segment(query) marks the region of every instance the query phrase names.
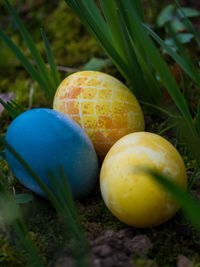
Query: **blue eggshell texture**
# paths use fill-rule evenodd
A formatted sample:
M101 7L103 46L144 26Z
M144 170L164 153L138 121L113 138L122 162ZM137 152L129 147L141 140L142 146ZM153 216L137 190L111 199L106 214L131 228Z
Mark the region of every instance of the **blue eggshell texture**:
M48 174L48 170L54 171L54 174L58 174L58 165L62 165L74 197L78 199L85 197L91 192L97 180L98 174L98 163L96 153L90 140L80 126L67 116L57 111L40 107L39 109L32 109L21 114L12 122L7 131L6 136L6 141L18 152L49 188L52 188ZM10 152L6 149L6 158L11 169L20 182L26 187L45 198L45 195L38 185L19 162L14 158Z

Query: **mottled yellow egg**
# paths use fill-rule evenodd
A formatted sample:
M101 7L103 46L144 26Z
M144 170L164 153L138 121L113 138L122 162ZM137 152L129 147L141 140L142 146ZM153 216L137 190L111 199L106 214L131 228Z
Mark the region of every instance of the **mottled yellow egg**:
M95 71L82 71L71 75L64 79L58 88L54 99L53 108L69 116L85 130L93 143L99 158L103 158L114 143L123 136L133 132L144 130L144 120L141 108L133 93L121 82L115 78L107 74Z
M151 227L159 225L163 223L173 216L177 212L178 208L170 196L157 182L153 180L151 176L145 172L141 171L141 167L147 167L172 177L173 181L185 189L187 185L186 169L185 168L184 163L178 151L165 139L158 135L147 132L136 132L123 137L115 143L109 151L105 158L101 169L100 178L100 187L103 198L107 206L116 217L123 222L129 225L137 227Z

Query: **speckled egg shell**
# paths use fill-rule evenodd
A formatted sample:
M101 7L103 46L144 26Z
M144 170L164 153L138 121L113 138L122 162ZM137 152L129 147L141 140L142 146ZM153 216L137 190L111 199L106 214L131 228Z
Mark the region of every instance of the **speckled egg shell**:
M30 166L40 177L50 189L51 188L50 181L47 171L50 170L54 172L54 174L58 174L58 165L62 166L66 175L74 197L79 199L84 197L90 193L96 183L98 176L98 165L96 153L90 140L81 128L81 127L68 117L57 111L49 109L32 109L21 114L11 123L6 134L6 140L24 159ZM11 169L21 183L34 192L42 196L45 196L43 192L38 185L19 162L10 153L6 148L6 158Z
M183 160L177 150L166 140L160 136L149 132L139 132L125 136L115 143L108 153L102 165L100 176L100 185L103 198L107 206L114 215L123 222L129 225L137 227L151 227L159 225L163 223L173 216L177 212L178 207L171 198L168 193L147 174L141 171L141 167L146 167L151 168L169 176L173 177L173 181L186 189L187 183L186 171Z
M121 82L112 76L100 72L92 71L81 71L83 72L78 72L67 77L60 85L57 90L54 100L53 108L63 113L68 115L84 129L92 141L100 159L103 159L110 148L115 142L123 136L133 132L142 131L144 130L144 120L141 108L133 93Z

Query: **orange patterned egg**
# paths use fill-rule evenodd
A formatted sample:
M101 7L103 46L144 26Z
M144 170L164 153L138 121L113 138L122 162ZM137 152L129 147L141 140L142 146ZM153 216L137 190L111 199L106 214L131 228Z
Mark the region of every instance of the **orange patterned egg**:
M100 159L103 159L107 152L116 141L125 135L130 133L144 130L144 117L140 106L137 100L131 91L121 82L115 78L107 74L95 71L82 71L73 74L64 79L58 88L54 98L53 108L69 116L84 129L92 141Z

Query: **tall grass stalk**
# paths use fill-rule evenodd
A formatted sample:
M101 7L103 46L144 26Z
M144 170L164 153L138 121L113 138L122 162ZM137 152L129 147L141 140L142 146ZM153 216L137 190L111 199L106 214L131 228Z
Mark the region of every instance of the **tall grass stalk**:
M77 266L84 267L88 266L87 260L85 255L89 250L89 245L86 239L78 216L75 208L71 191L68 185L66 176L61 166L58 166L58 173L56 174L52 173L51 170L48 170L49 174L49 178L54 189L54 192L46 186L40 178L31 168L15 149L11 146L0 136L0 143L3 143L6 149L20 162L22 166L29 174L36 181L47 197L50 201L52 205L55 209L58 215L61 217L66 236L64 236L68 239L68 243L70 246L70 252L77 262Z
M160 96L161 95L160 88L165 86L179 111L177 115L182 117L180 125L184 124L181 131L190 141L188 146L192 146L192 150L196 156L200 146L200 136L187 102L180 89L162 55L152 39L152 37L164 48L173 59L185 72L194 82L199 89L200 81L200 75L195 64L187 54L184 48L177 39L173 32L169 29L172 36L178 48L176 53L165 43L161 39L150 27L145 24L143 8L140 0L133 1L129 0L99 0L102 10L102 15L96 4L98 1L90 0L85 1L81 0L64 0L73 10L88 29L102 46L121 72L125 74L133 87L136 95L139 99L154 105L161 105ZM95 21L94 14L98 14L98 20ZM128 61L124 55L122 51L126 51ZM137 78L142 76L144 78L137 82ZM186 20L190 28L194 26ZM131 70L131 74L127 71L127 67ZM132 69L141 75L139 77ZM196 33L196 37L198 42L198 34ZM124 63L121 65L118 59ZM121 41L116 43L117 38ZM154 102L155 98L160 101ZM95 10L92 15L91 10ZM109 31L110 37L107 35ZM110 46L108 50L108 42ZM113 25L116 25L115 30ZM159 76L159 82L157 79Z
M27 71L32 77L47 94L53 99L55 91L58 86L60 82L60 78L57 69L49 44L45 35L42 30L42 35L51 72L51 74L37 48L26 28L15 11L10 4L8 0L5 0L6 5L14 21L14 22L22 36L30 51L36 65L37 69L33 66L27 56L25 56L17 46L13 42L7 35L4 31L0 29L0 37L15 55Z
M187 216L195 227L200 231L200 202L195 199L192 195L188 193L182 188L173 182L173 179L162 174L148 169L147 174L151 174L152 178L160 184L163 188L169 192L172 197L181 207L186 216Z
M26 261L28 264L28 266L35 267L44 267L44 265L40 257L38 252L35 247L25 223L20 212L19 207L16 203L14 198L8 190L4 183L6 179L4 176L2 171L0 169L0 209L1 221L2 219L4 225L9 225L16 234L23 248L26 252L28 256L27 257Z

